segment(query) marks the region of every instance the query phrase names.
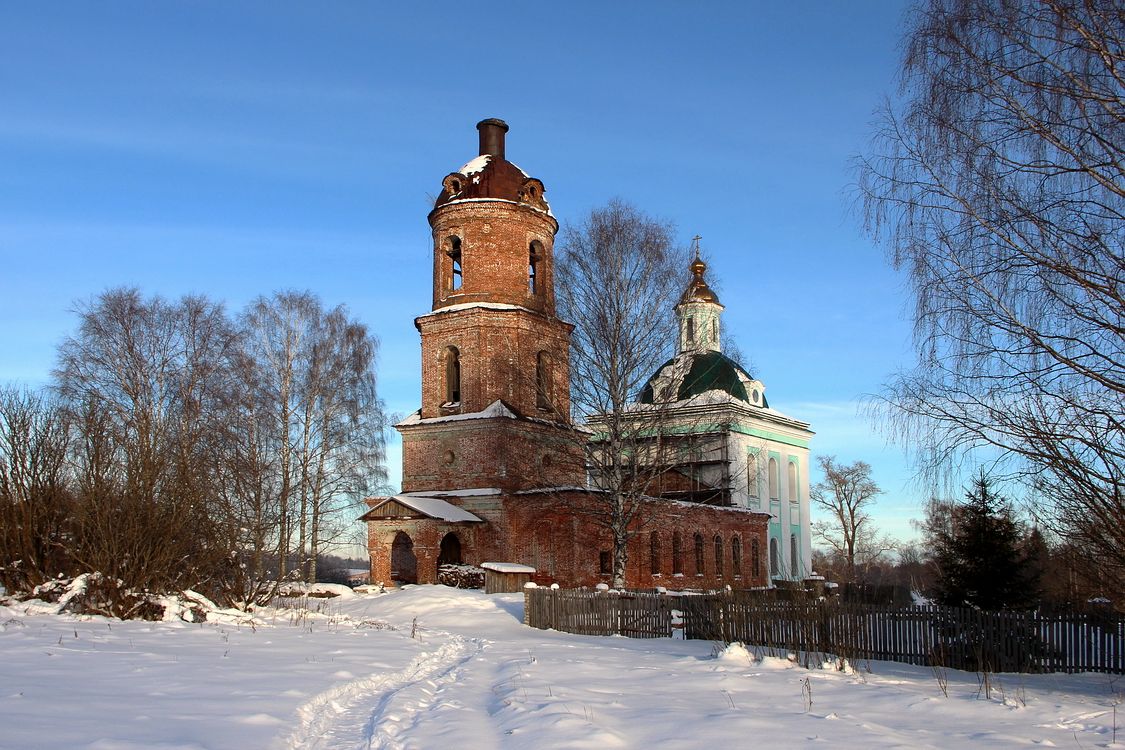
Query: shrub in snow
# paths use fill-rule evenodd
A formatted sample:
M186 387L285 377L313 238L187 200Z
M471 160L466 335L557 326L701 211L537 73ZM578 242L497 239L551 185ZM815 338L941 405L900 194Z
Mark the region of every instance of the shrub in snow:
M140 619L152 621L174 621L193 622L220 621L234 623L253 623L258 621L255 617L237 609L222 608L205 596L189 589L179 594L162 595L128 589L121 580L111 578L99 573L90 573L71 578L59 578L37 586L22 600L27 601L38 601L53 605L48 611L57 614L94 615L123 619Z
M439 567L438 576L438 583L444 585L456 588L471 589L479 589L484 587L484 578L485 574L483 569L475 566L463 564L444 564Z
M312 583L295 582L282 585L278 591L278 596L291 598L298 597L321 598L325 599L339 597L349 598L355 596L355 591L349 586L331 583Z
M56 612L89 615L98 615L123 619L160 620L163 616L163 609L157 597L145 592L137 592L126 588L123 582L95 572L80 575L72 579L60 578L36 586L26 599L36 599L57 604Z
M753 656L741 642L733 642L717 650L715 656L720 661L733 663L745 666L753 662Z

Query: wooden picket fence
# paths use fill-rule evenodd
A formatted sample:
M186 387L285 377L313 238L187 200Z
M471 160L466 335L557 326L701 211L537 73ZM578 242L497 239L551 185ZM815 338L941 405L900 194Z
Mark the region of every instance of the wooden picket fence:
M794 655L805 664L841 659L852 661L884 660L975 671L1004 672L1091 672L1125 673L1125 617L1113 612L985 612L970 608L935 606L900 607L845 603L777 601L753 592L724 592L698 594L615 592L530 588L525 590L525 621L533 627L586 635L620 635L642 638L670 637L678 629L684 638L744 643L774 655Z

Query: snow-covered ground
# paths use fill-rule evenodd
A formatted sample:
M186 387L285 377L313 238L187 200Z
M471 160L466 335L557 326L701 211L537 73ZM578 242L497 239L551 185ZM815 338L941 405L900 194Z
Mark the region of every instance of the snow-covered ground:
M523 627L521 597L420 586L385 594L310 602L321 614L265 613L254 621L199 624L126 622L41 614L25 604L0 608L0 747L22 750L198 750L202 748L456 748L713 748L825 746L863 748L1125 747L1125 710L1119 743L1113 744L1116 698L1125 688L1125 681L1103 675L997 676L991 701L979 697L976 675L950 671L946 698L930 670L878 661L855 673L803 669L781 659L754 660L752 651L694 641L583 637Z

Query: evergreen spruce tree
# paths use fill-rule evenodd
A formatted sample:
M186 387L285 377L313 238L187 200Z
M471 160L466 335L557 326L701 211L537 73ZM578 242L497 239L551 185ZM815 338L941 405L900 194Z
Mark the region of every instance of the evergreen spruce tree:
M993 491L990 479L983 473L973 481L964 503L951 507L952 517L936 534L934 556L938 569L937 598L941 604L973 606L988 610L1023 608L1033 604L1037 597L1038 583L1023 554L1024 538L1007 501Z

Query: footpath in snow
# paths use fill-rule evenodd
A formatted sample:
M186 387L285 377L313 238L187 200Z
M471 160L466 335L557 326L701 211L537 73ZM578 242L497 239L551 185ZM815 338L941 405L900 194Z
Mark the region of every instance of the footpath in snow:
M901 748L1125 747L1125 727L1117 728L1123 741L1114 743L1115 704L1125 690L1120 678L1103 675L994 675L992 700L981 698L974 674L950 671L947 698L928 669L878 661L854 673L803 669L781 659L755 660L752 649L722 648L710 642L583 637L523 627L521 597L420 585L382 595L313 602L323 611L306 614L271 609L244 623L125 622L42 614L24 604L0 608L0 748L15 750L207 750L261 748L283 750L375 748L703 748L718 746Z

